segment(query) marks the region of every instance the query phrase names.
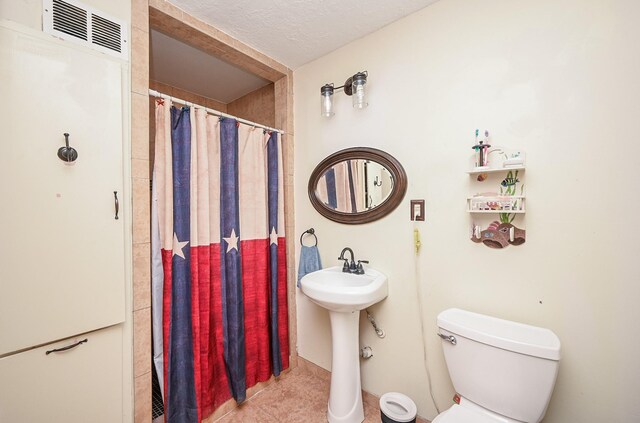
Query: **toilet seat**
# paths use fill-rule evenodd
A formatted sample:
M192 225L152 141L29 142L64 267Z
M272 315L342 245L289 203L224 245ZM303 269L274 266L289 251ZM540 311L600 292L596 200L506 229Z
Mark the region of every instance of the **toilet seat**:
M504 420L495 419L487 415L456 404L450 408L437 416L432 423L500 423Z

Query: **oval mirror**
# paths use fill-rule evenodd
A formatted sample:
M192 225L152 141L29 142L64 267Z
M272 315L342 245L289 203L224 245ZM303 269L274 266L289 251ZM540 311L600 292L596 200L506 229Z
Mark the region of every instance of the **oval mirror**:
M309 179L308 192L311 203L318 212L329 219L337 222L349 224L359 224L374 221L388 214L396 208L404 197L407 185L406 173L401 165L394 157L383 151L374 148L358 147L339 151L326 158L316 166Z

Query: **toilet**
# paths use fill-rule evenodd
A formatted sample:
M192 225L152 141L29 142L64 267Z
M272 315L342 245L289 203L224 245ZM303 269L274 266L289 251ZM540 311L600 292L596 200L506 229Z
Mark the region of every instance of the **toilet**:
M538 423L543 419L552 394L558 372L560 357L560 340L551 330L514 322L458 309L448 309L438 315L437 322L447 367L457 394L454 405L437 416L432 423Z

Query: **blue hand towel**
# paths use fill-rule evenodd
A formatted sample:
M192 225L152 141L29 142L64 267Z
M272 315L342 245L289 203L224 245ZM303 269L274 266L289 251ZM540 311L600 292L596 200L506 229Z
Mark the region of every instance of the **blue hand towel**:
M301 246L298 274L297 287L300 288L300 280L307 274L322 269L321 261L319 251L317 246L305 246Z

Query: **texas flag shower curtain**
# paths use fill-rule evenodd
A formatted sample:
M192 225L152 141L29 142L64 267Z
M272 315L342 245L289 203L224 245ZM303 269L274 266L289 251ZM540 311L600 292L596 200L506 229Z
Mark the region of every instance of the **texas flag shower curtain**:
M276 375L289 366L288 325L284 223L282 147L279 134L238 123L235 119L218 118L197 107L172 107L169 100L157 99L156 104L156 124L153 201L157 219L162 272L154 272L153 289L153 305L161 304L162 310L154 309L154 360L163 366L157 371L164 379L165 418L167 423L198 423L232 396L238 403L245 400L247 388Z

